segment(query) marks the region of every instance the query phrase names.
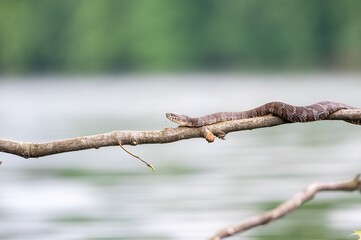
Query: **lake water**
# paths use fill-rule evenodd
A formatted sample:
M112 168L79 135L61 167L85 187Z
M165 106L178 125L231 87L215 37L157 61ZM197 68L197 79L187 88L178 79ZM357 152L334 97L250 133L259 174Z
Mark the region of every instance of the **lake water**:
M0 239L23 240L84 240L141 239L182 240L205 239L221 228L253 215L272 208L313 182L324 181L349 180L361 171L361 127L338 121L322 121L308 124L291 124L268 128L231 133L227 136L225 141L217 140L211 144L202 139L192 139L169 144L126 146L129 150L152 163L156 169L155 174L137 159L133 158L117 147L110 147L62 154L27 160L1 152L0 181ZM199 116L220 111L237 111L249 109L273 100L282 101L297 105L306 105L323 100L337 101L350 105L361 107L361 74L227 75L209 75L195 74L178 76L170 75L149 76L128 75L97 77L47 77L1 78L0 87L1 138L32 142L42 142L120 130L156 130L176 126L165 118L165 112L178 112L193 116ZM361 229L361 193L334 192L322 194L297 211L274 223L253 229L231 239L337 239L347 239L354 229Z

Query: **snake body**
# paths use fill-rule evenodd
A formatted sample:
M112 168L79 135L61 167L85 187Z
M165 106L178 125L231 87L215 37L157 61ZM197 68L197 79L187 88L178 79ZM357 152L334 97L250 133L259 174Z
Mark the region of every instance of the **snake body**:
M270 102L256 108L250 110L238 112L221 112L215 113L201 117L193 118L185 115L173 113L166 113L166 117L180 126L191 127L199 127L213 124L221 122L234 120L251 118L263 116L270 114L277 116L289 122L311 122L326 119L331 114L342 109L353 109L355 108L341 103L330 102L328 101L323 101L307 106L296 106L281 102ZM351 121L347 122L356 123Z

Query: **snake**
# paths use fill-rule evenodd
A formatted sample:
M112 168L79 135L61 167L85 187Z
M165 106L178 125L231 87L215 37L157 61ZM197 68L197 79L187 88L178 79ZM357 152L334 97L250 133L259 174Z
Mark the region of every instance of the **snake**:
M306 106L296 106L282 102L270 102L255 108L246 111L234 112L219 112L199 117L190 117L186 115L174 113L166 113L166 117L177 124L181 127L200 127L210 125L221 122L243 119L259 117L271 114L279 117L288 122L309 122L321 120L328 118L329 115L341 109L357 109L345 104L327 101L320 102ZM347 122L360 125L361 121L344 120Z

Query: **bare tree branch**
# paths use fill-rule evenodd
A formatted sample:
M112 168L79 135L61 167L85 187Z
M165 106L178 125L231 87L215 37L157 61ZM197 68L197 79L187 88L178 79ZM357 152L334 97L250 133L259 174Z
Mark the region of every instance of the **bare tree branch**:
M269 127L289 123L279 117L268 115L261 117L223 122L203 127L195 128L182 127L174 128L167 128L163 130L153 131L116 131L100 134L80 137L43 143L35 143L14 141L0 138L0 152L4 152L26 158L36 158L49 155L81 150L111 146L119 146L119 142L123 145L154 144L168 143L193 138L204 138L209 142L213 142L216 136L223 138L227 133L236 131L249 130L259 128ZM329 116L329 120L344 120L361 121L361 109L348 109L346 110L341 110Z
M278 219L290 213L308 201L315 197L318 192L327 191L352 191L361 190L361 176L359 173L353 180L349 181L336 182L314 183L307 186L304 190L300 192L295 194L292 198L286 201L275 208L269 211L246 219L237 224L225 228L220 230L213 236L208 239L211 240L218 240L235 235L236 234L258 226L266 224L270 222Z
M42 143L21 142L0 138L0 152L12 154L26 158L36 158L49 155L94 148L97 149L102 147L115 146L119 146L129 154L145 163L154 170L153 166L141 158L131 153L125 149L123 145L154 144L168 143L193 138L204 138L209 142L213 142L217 136L222 139L230 132L275 126L290 123L278 117L271 115L267 116L223 122L207 126L195 128L184 127L172 128L167 128L163 130L153 131L116 131L100 134L73 138ZM232 226L222 229L209 239L211 240L218 240L260 225L266 224L271 221L278 219L286 215L314 197L319 191L350 191L361 190L361 179L359 174L354 180L345 182L321 183L315 183L308 186L304 191L297 193L294 197L268 212L252 217ZM351 121L357 124L361 124L361 109L344 109L329 115L328 120L338 120Z

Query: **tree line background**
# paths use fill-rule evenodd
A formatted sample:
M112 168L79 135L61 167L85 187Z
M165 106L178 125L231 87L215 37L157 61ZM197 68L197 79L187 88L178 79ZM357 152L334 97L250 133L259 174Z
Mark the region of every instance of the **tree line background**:
M194 0L23 0L1 0L0 5L0 73L34 73L38 72L91 73L144 71L186 71L275 69L280 70L319 69L350 69L357 70L361 65L361 1L354 0Z

